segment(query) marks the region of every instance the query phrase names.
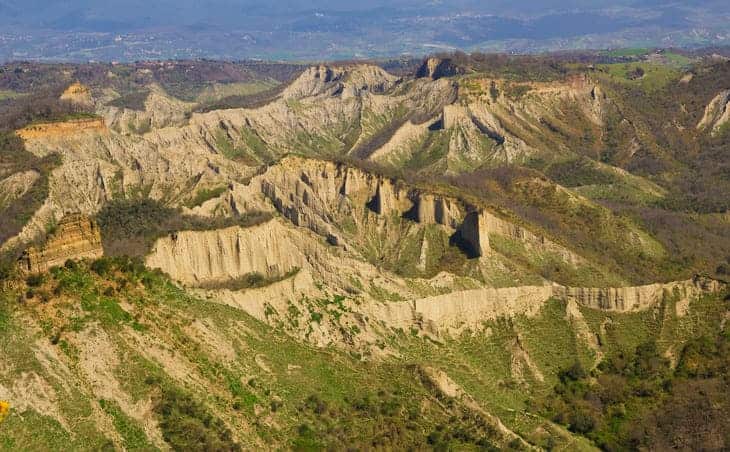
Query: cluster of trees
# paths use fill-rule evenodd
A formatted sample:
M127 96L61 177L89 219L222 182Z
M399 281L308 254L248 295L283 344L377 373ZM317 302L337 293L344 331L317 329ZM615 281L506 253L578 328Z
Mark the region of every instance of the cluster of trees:
M704 336L688 341L682 349L676 367L672 368L668 359L660 353L655 342L649 342L638 346L632 353L613 356L602 362L594 372L588 372L578 363L560 373L560 382L554 387L554 393L539 404L538 408L545 416L579 434L587 436L603 449L610 451L647 449L652 450L685 449L706 450L723 450L730 446L730 427L726 421L730 411L730 332L724 331L715 337Z
M213 219L187 215L183 214L180 208L169 207L156 200L145 198L139 199L119 199L108 202L97 215L97 220L100 227L105 254L111 256L144 256L149 250L156 239L175 232L185 230L200 230L219 229L236 225L248 227L265 222L271 219L271 214L265 213L253 213L236 217L217 218Z
M6 101L0 105L0 132L7 132L19 129L31 123L38 122L61 120L70 117L91 115L94 113L81 105L59 99L66 86L56 84L38 88L29 94Z
M164 439L174 451L210 451L233 452L242 451L241 446L233 440L232 432L226 426L224 422L210 413L206 406L187 393L174 387L161 384L158 379L150 376L145 383L159 387L158 395L153 409L159 420L159 424Z

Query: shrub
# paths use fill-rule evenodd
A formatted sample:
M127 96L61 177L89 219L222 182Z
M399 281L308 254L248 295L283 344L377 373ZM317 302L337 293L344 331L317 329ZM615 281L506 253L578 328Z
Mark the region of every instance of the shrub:
M231 433L224 423L210 414L204 406L189 395L177 389L167 389L162 390L162 395L155 407L155 413L160 417L160 426L165 440L173 450L196 451L240 451L241 447L233 441Z
M718 266L716 270L716 273L720 275L730 275L730 264L726 263L723 263Z
M229 218L205 218L194 216L184 215L180 209L168 207L156 200L147 198L114 200L106 204L96 217L102 232L102 240L105 254L109 256L128 256L135 257L144 256L151 248L155 240L168 234L184 230L203 230L218 229L236 225L247 227L262 223L271 219L271 214L265 213L255 213Z
M44 281L44 276L41 274L33 274L26 277L26 284L30 287L38 287L42 285Z
M572 430L578 433L584 434L588 433L593 430L596 424L596 420L592 414L586 410L578 410L572 415L570 423L571 429Z
M103 257L92 262L90 269L94 272L101 276L105 276L110 272L113 267L113 263L111 259Z
M569 368L560 372L559 375L560 380L564 382L569 381L576 381L586 378L587 374L582 365L579 361L575 361L575 363Z

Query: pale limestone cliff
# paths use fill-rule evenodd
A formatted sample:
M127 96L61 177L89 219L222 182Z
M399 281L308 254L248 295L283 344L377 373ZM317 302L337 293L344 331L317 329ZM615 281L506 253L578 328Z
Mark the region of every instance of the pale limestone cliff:
M174 279L189 285L195 285L213 282L225 282L255 273L271 278L281 277L294 270L307 266L307 258L290 240L289 233L278 221L274 220L266 223L248 228L233 227L221 230L205 231L182 231L158 240L145 261L150 268L158 268L167 273Z
M477 257L491 253L489 234L504 236L522 243L530 250L555 254L574 266L585 261L581 257L560 245L519 225L506 221L483 209L476 209L457 199L410 187L405 184L342 164L297 157L287 157L260 176L253 179L251 186L259 185L262 191L273 203L277 210L296 225L306 227L338 244L342 244L336 226L338 216L352 216L356 222L361 215L355 214L368 208L384 218L390 215L407 216L420 225L435 224L445 226L454 232L459 231L462 239L470 246L470 252Z
M410 121L406 121L383 146L373 152L367 159L384 164L389 164L397 167L401 162L406 161L412 157L413 153L426 137L429 132L429 123L415 124Z
M98 112L104 116L109 128L123 134L143 134L152 130L168 127L182 127L187 121L187 115L196 104L182 101L168 95L160 86L155 84L149 87L149 92L144 102L144 109L140 111L127 108L120 108L112 106L104 106Z
M458 332L466 329L479 330L484 322L502 317L507 318L523 315L530 317L537 315L547 300L552 298L593 309L617 312L635 312L647 310L656 306L668 297L680 300L694 300L703 295L718 292L725 289L725 285L718 281L707 278L698 277L691 280L635 287L609 288L578 288L555 285L500 288L486 288L455 292L416 300L412 303L394 303L378 309L371 308L370 313L377 318L383 319L394 318L393 327L401 327L408 322L408 309L412 310L413 325L435 334L446 332Z
M607 112L615 107L602 89L589 76L576 76L560 81L520 83L501 79L475 78L461 84L459 94L461 104L467 108L468 113L476 122L484 133L498 139L501 143L498 149L502 154L494 157L509 161L518 160L533 154L546 147L545 137L553 134L556 129L565 134L578 135L583 133L578 127L582 125L599 128L604 125Z
M424 327L431 331L436 332L444 330L458 330L464 328L479 329L483 322L501 317L513 317L519 315L526 315L531 317L537 314L545 301L551 297L553 293L551 286L527 286L498 289L488 288L457 292L416 300L414 308L416 316L422 320Z
M255 173L257 164L275 159L288 152L303 152L328 154L345 153L367 142L387 124L404 116L418 119L418 124L407 121L374 156L383 160L409 158L411 142L419 141L425 126L441 116L455 128L428 133L449 134L446 170L454 172L495 161L512 161L531 154L546 128L540 118L556 122L555 113L575 106L599 123L606 101L605 94L587 79L531 85L528 94L517 100L505 95L507 81L496 81L498 94L494 100L489 95L489 80L470 79L468 83L444 79L401 80L374 66L353 65L338 67L319 66L306 71L278 98L259 108L223 110L185 116L189 107L153 87L144 112L131 113L104 107L100 109L112 130L107 130L103 120L90 120L53 124L34 125L20 132L28 149L36 155L61 154L64 162L51 179L52 189L47 203L22 233L22 240L34 239L42 234L40 226L67 211L97 212L101 203L119 194L141 192L171 204L181 205L193 198L199 190L245 180ZM80 182L91 192L63 190L65 180ZM148 133L126 135L129 121L136 123L134 129L149 123ZM457 110L464 114L459 121L450 119ZM458 99L462 107L449 107ZM77 177L77 167L86 168ZM232 161L230 153L241 156Z
M400 81L398 77L391 75L378 66L370 65L328 66L320 65L308 69L284 91L283 98L300 98L326 94L333 95L340 94L345 98L357 96L363 92L368 91L377 93L387 91Z
M462 237L471 247L471 251L476 255L481 256L488 254L491 250L489 236L493 234L509 238L517 241L536 251L552 253L559 256L566 262L576 265L584 262L583 258L564 247L540 235L535 234L521 226L504 220L485 210L469 213L460 229Z
M21 271L29 273L40 273L48 271L51 267L64 265L67 260L94 259L103 256L100 231L98 227L94 221L81 215L75 214L65 216L59 223L55 231L41 248L31 247L25 251L18 264Z
M460 209L453 200L440 196L429 194L424 194L415 197L416 218L419 223L428 224L439 224L455 229L458 225L460 219L461 213Z
M712 135L717 135L730 120L730 89L721 92L713 98L706 108L703 116L697 127L698 129L705 130L709 129Z
M582 288L555 286L554 291L554 296L564 300L595 309L620 312L633 312L645 310L656 305L666 297L675 297L681 300L693 299L703 294L719 292L723 288L723 284L718 281L707 278L697 277L691 280L655 284L633 287L605 288Z
M568 313L578 332L591 347L598 347L586 324L578 307L623 312L634 312L653 308L668 297L683 297L687 304L703 295L723 290L722 284L708 279L697 279L643 287L631 287L616 289L599 289L569 288L555 285L502 288L485 288L451 292L442 295L397 302L379 302L367 296L347 301L345 310L337 316L337 321L327 315L317 326L317 333L312 337L295 328L291 332L315 343L320 346L336 345L341 346L372 346L383 330L396 329L421 332L428 335L458 335L467 330L478 331L484 328L485 322L520 316L533 317L539 314L549 299L564 300L570 308ZM241 292L217 291L212 295L226 303L240 308L263 321L275 323L282 320L293 305L306 312L307 304L302 301L323 296L316 287L309 272L305 270L289 280L278 282L268 287ZM635 304L622 302L611 305L595 303L596 293L620 293L630 298L640 294L641 303ZM357 325L365 334L361 337L339 337L337 322ZM525 362L527 369L531 367L529 362Z

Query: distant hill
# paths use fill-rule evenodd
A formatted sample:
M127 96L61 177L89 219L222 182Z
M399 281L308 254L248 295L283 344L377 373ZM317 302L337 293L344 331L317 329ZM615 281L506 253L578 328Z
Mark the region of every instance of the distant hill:
M0 60L44 59L49 60L131 60L208 57L217 58L305 59L312 60L393 56L406 53L420 55L438 49L489 50L523 52L572 49L644 46L696 46L721 45L730 40L729 7L725 2L709 0L667 4L663 2L627 0L617 2L555 1L520 2L467 0L419 2L409 0L360 2L322 0L310 1L288 0L269 5L257 0L211 0L204 2L159 0L147 3L140 0L101 2L77 0L67 2L6 0L0 3L0 26L4 27L0 44Z

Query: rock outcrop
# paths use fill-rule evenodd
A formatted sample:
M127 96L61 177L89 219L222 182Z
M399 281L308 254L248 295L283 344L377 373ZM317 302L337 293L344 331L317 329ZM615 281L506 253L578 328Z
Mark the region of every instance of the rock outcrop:
M40 123L29 125L17 131L18 135L25 140L57 136L68 136L83 132L88 132L107 133L107 128L103 118L83 118L58 122Z
M409 303L390 303L383 307L369 308L367 312L373 317L388 323L397 328L401 328L408 324L409 310L412 324L434 334L446 332L459 332L465 329L479 330L484 322L502 318L510 318L521 315L535 317L549 299L556 299L597 310L626 313L644 311L654 307L669 297L688 302L706 294L716 293L726 289L725 283L705 277L696 277L690 280L634 287L606 288L581 288L556 285L511 287L505 288L485 288L461 291L419 299Z
M717 135L722 129L724 125L730 123L730 89L721 92L713 98L706 108L703 117L697 126L698 129L703 130L710 130L712 135Z
M708 278L696 277L690 280L631 287L605 288L583 288L554 286L554 296L569 302L576 302L580 305L595 309L618 312L633 312L645 310L656 305L663 300L665 296L672 296L681 299L690 299L695 298L703 294L719 292L724 287L721 282Z
M79 82L75 82L64 91L60 97L61 101L66 101L78 106L86 108L93 108L94 102L90 89Z
M370 65L330 66L320 65L308 69L289 86L284 90L283 98L299 98L315 96L326 94L331 96L340 95L344 98L349 98L357 96L364 92L382 93L388 90L400 81L399 78L388 73L379 66Z
M583 258L564 247L540 235L535 234L521 226L504 220L485 210L469 212L460 229L462 239L471 247L470 251L477 256L487 255L491 250L489 239L490 234L506 237L517 241L535 250L552 253L559 256L565 261L574 265L584 262Z
M545 302L554 294L551 286L525 286L498 289L487 288L462 291L416 300L414 306L415 316L427 330L434 332L464 328L478 329L483 322L496 319L500 317L513 317L519 315L536 316Z
M2 209L8 205L13 201L18 199L26 193L40 177L40 174L34 170L28 170L30 171L19 172L0 180L0 209Z
M446 59L431 57L424 61L417 71L416 77L421 78L428 78L435 80L441 78L454 76L463 73L463 71L453 63L451 59Z
M191 103L185 102L168 95L163 88L156 84L149 87L149 91L143 103L142 111L132 108L122 108L109 105L109 103L99 110L100 114L104 117L109 128L123 134L141 135L152 130L168 127L182 127L187 121L187 116L195 105Z
M193 286L207 283L231 281L244 276L256 273L268 278L276 278L307 265L307 258L290 240L288 231L276 219L266 223L248 228L232 227L220 230L202 231L182 231L158 240L146 260L146 264L152 268L158 268L167 273L174 279Z
M347 165L319 160L288 157L251 182L260 184L261 190L273 203L277 210L296 225L307 227L313 231L332 240L338 234L333 225L333 219L338 215L349 214L366 206L380 216L396 215L407 217L420 224L426 225L431 224L444 226L454 233L458 231L469 248L468 253L476 257L487 255L491 250L489 243L489 234L500 235L519 241L534 251L555 253L568 263L575 264L583 262L582 258L564 247L521 226L499 218L486 210L468 205L461 200L415 188L383 176L372 174Z
M48 239L42 248L31 247L25 251L19 261L19 267L22 272L31 273L40 273L48 271L51 267L64 265L67 260L96 259L103 256L100 229L93 220L78 214L72 214L64 217L59 223L56 230Z

